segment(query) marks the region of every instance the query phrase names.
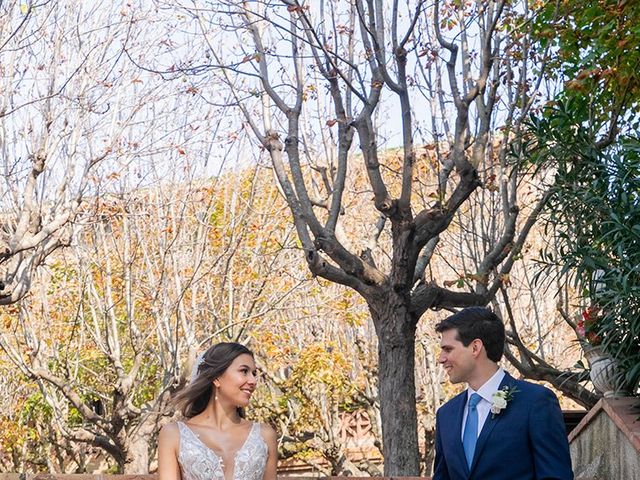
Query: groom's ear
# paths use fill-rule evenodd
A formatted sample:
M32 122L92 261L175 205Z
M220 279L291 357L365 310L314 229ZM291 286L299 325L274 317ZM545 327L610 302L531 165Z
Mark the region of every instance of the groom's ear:
M471 342L471 350L473 355L477 358L480 354L482 351L484 347L484 345L481 339L477 338Z

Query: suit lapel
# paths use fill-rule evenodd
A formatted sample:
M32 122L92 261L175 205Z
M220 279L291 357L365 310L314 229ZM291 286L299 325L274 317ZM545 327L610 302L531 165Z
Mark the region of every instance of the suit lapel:
M484 424L478 439L474 453L474 458L470 469L472 472L476 465L492 431L501 419L504 416L500 414L494 415L490 412ZM505 372L505 376L500 384L499 389L501 389L505 386L509 386L511 389L514 385L515 379Z
M458 401L455 407L454 438L454 444L455 446L453 454L455 455L457 461L461 463L467 476L469 475L469 470L466 459L462 442L462 422L468 394L465 389L465 392L457 397Z

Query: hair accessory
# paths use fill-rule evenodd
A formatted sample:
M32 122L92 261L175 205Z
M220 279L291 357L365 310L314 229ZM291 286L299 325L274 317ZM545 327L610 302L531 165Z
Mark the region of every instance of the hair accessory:
M207 351L202 351L196 358L191 372L190 381L191 382L193 382L197 377L199 373L199 369L204 360L204 356L206 352Z

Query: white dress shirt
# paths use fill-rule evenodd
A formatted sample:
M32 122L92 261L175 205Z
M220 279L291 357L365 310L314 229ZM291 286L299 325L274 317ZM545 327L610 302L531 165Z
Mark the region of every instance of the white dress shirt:
M473 393L478 393L481 397L481 399L477 405L478 423L477 435L479 436L490 412L492 404L492 395L499 390L500 385L505 375L503 368L498 368L495 374L476 391L469 386L467 389L467 399L464 410L462 421L462 426L461 439L463 438L466 419L468 412L468 407L469 399Z

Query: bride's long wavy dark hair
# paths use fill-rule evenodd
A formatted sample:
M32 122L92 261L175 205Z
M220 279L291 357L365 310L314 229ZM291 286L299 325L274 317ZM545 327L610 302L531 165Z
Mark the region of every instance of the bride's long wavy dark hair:
M185 418L190 418L204 411L215 391L213 381L222 375L236 358L243 354L254 355L247 347L238 343L224 342L213 345L205 352L201 362L198 367L196 375L184 389L177 394L172 402ZM238 407L239 416L245 418L244 408Z

